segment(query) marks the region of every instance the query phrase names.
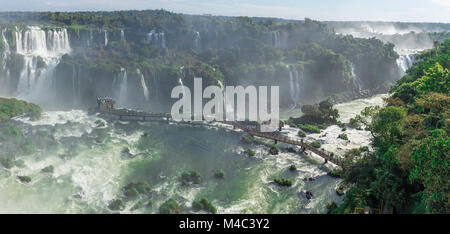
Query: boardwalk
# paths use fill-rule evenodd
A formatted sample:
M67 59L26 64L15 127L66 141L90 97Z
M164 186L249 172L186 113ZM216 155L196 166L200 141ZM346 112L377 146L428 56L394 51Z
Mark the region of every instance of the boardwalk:
M271 133L259 132L254 129L235 121L216 121L216 122L228 125L232 125L234 127L242 130L253 136L259 137L272 140L276 142L282 142L288 144L300 146L303 151L308 150L321 157L327 162L331 162L334 164L342 167L341 161L329 155L325 152L310 145L302 140L297 139L285 136L278 135ZM171 121L172 117L170 113L154 113L135 111L129 111L114 109L100 109L99 112L105 114L116 116L121 120L125 117L129 117L134 118L130 120L142 120L144 121L149 120L152 118L163 118Z

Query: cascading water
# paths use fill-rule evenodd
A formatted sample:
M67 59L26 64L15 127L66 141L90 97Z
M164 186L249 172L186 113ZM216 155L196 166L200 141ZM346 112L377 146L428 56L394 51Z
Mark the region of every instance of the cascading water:
M270 44L274 47L278 48L281 47L281 33L278 31L274 31L270 33Z
M126 69L122 68L121 68L119 73L117 77L116 76L113 82L113 86L116 91L115 92L116 99L118 100L117 104L120 106L124 106L128 103L126 103L128 95L128 81Z
M354 64L350 62L350 65L352 76L359 91L361 91L363 87L362 81L361 81L360 77L356 74L355 69L355 68Z
M104 46L106 47L108 44L108 33L105 29L104 34Z
M303 79L303 70L301 74L302 77L300 79L300 74L295 66L290 65L286 65L289 71L290 85L290 97L294 104L293 108L295 108L297 104L300 100L300 95L301 79Z
M9 70L6 65L6 61L10 53L10 48L7 40L5 35L6 31L6 29L3 29L2 32L2 42L3 40L4 49L2 55L2 66L0 72L0 91L5 91L7 90L2 90L3 87L6 87L6 84L8 84L9 76Z
M53 73L54 69L59 62L62 55L72 52L71 51L67 30L65 28L53 29L48 29L47 32L40 28L35 26L32 26L22 31L16 30L15 34L16 38L16 52L24 56L24 66L21 72L17 89L18 95L31 100L40 102L40 100L53 97L50 95L54 93L53 86Z
M124 30L121 30L120 33L121 41L125 41L126 39L125 40L125 35Z
M201 49L201 37L199 32L197 31L195 34L194 43L194 47L195 51L199 52Z
M2 55L4 63L3 62L4 67L6 64L5 62L7 57L10 53L10 49L9 44L7 40L5 35L6 31L6 29L3 29L2 32L2 39L4 47L3 55Z
M151 43L153 42L156 47L161 48L166 48L166 43L165 34L164 32L158 33L157 34L155 30L151 30L147 35L147 42Z
M143 90L143 94L146 101L149 101L149 92L146 84L144 75L143 75L139 69L136 70L136 71L139 76L140 76L140 80L141 86Z
M399 74L401 78L412 65L413 65L415 57L415 54L406 54L404 55L400 55L400 56L396 61L397 65L399 69Z

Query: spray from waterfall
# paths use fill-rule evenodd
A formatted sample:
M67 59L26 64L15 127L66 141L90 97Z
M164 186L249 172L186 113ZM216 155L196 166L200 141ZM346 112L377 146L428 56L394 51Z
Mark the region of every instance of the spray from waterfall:
M1 91L2 87L6 87L6 83L7 85L9 81L9 70L6 65L6 61L10 53L10 49L9 44L7 40L5 35L6 31L6 29L3 29L2 32L2 39L4 47L4 50L2 56L2 66L0 72L0 89ZM2 77L3 75L3 79Z
M104 32L104 46L106 47L108 44L108 34L106 30Z
M407 70L413 65L415 58L415 54L407 54L403 55L400 55L400 56L396 61L399 71L399 75L400 77L404 76Z
M136 71L139 76L140 76L140 80L141 86L143 90L143 94L145 99L145 101L149 101L149 92L147 86L145 82L145 78L144 76L138 68Z
M195 34L194 43L194 47L195 51L200 52L201 48L201 37L199 32L197 31Z
M147 35L147 42L151 43L153 42L156 47L159 48L166 48L166 41L165 34L164 32L156 33L156 31L155 30L151 30Z
M128 90L128 80L127 73L125 68L120 68L120 71L118 75L114 78L113 82L113 86L115 90L115 95L117 100L117 104L120 106L124 106L127 104Z
M125 35L124 30L121 30L120 33L121 41L125 41L126 39L125 40Z
M292 65L286 65L286 66L289 71L290 90L290 94L291 100L293 103L293 107L291 108L295 108L297 104L300 100L300 96L301 82L303 79L303 71L299 74L297 67Z
M281 47L281 33L278 31L274 31L270 32L270 43L273 47L277 48Z
M363 84L361 78L357 75L355 71L355 67L353 63L350 62L351 73L357 87L359 91L361 91L363 87Z
M28 27L24 30L20 30L16 28L15 34L16 42L16 53L23 55L24 63L20 76L17 89L17 93L20 97L38 102L54 97L51 95L55 93L54 84L54 70L63 55L71 52L71 50L67 30L64 28L48 29L47 32L36 26Z

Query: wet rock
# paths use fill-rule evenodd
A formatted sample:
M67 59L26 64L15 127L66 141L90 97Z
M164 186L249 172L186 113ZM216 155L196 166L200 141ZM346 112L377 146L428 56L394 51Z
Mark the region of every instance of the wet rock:
M54 169L54 166L50 165L46 167L41 170L41 172L46 173L53 173Z
M124 202L120 199L116 199L112 201L111 201L108 206L109 209L115 211L119 210L123 210L125 207L125 206Z
M19 180L20 181L23 183L30 183L31 181L31 177L27 176L17 176L17 177Z
M133 158L137 156L133 154L132 155L130 148L126 147L121 151L122 156L129 158Z
M308 200L312 199L313 195L312 192L308 191L305 192L305 196Z

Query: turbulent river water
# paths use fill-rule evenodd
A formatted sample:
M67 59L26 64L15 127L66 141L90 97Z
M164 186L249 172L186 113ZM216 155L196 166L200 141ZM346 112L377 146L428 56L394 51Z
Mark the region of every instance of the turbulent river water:
M192 201L206 196L217 208L219 213L324 213L328 202L341 202L342 198L336 194L335 189L340 180L326 175L320 159L308 154L290 153L283 151L277 156L269 156L267 147L260 145L244 145L240 140L241 133L225 128L144 122L129 122L111 121L100 127L96 122L99 118L78 110L70 111L46 111L39 121L31 121L25 118L16 118L13 122L23 128L27 136L33 136L39 148L34 155L16 158L24 161L24 167L0 170L0 213L115 213L108 209L108 203L121 195L121 188L131 182L147 181L152 189L150 199L154 204L150 207L146 206L136 209L131 209L139 199L127 201L125 209L119 213L157 213L159 206L169 198L179 201L182 213L193 213ZM341 130L336 126L331 126L319 134L308 135L307 139L318 139L323 141L325 149L338 152L350 148L369 144L370 133L363 131L348 129L349 142L337 139L337 135ZM368 99L362 99L338 105L343 121L347 121L366 106L382 104L381 95ZM179 177L184 170L194 170L199 172L203 179L201 184L193 186L182 186ZM270 182L277 177L289 178L295 182L292 187L279 187ZM143 133L147 133L151 140L144 151L138 149L138 141ZM31 183L25 184L18 181L17 175L26 175L32 178ZM223 169L226 178L219 180L214 177L215 169ZM288 127L283 130L283 134L295 136L298 130ZM54 174L41 173L41 169L50 165L54 166ZM248 147L256 151L256 157L250 157L242 153ZM128 147L135 158L123 155L122 150ZM312 192L313 198L309 201L305 196L306 191ZM297 171L293 172L287 169L292 164L297 165ZM306 178L315 178L311 182Z

